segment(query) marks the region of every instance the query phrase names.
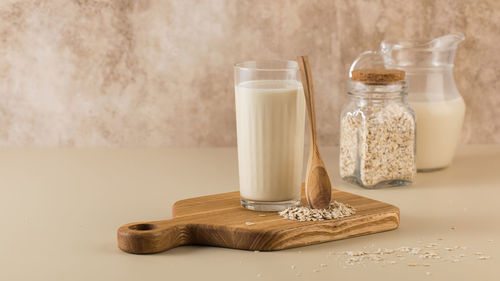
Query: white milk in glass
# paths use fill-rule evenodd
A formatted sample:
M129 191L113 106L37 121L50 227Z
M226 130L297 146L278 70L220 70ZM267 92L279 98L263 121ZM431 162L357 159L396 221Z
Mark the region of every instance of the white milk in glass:
M238 153L240 192L242 199L254 201L279 201L300 200L300 195L302 178L305 116L305 101L301 84L294 80L260 80L243 82L235 86L235 93L237 120Z
M435 101L410 102L410 106L415 110L417 119L417 166L419 170L429 170L446 167L451 163L456 149L459 142L465 111L465 104L462 98L460 97L451 100Z

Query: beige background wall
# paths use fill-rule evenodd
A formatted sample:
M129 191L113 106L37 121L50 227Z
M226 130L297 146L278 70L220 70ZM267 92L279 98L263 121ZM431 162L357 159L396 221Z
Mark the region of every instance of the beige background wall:
M236 144L232 63L242 60L272 58L294 59L297 54L308 54L311 60L316 86L319 137L322 145L337 144L339 108L345 100L345 77L348 66L361 51L377 48L379 41L386 36L433 37L460 30L468 37L457 52L455 74L457 84L468 105L463 141L467 143L500 143L500 51L500 0L466 1L315 1L311 0L289 1L251 0L89 1L50 0L44 1L0 1L0 146L232 146Z

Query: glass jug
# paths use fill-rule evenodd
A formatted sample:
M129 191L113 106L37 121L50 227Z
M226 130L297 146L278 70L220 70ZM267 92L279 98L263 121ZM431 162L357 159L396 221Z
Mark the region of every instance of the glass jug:
M456 87L453 76L453 62L456 49L458 44L466 38L460 33L452 33L426 42L412 41L396 42L398 41L384 40L381 44L381 52L386 67L405 70L409 86L409 103L416 113L417 119L417 171L432 171L444 168L450 165L460 139L465 112L465 104Z

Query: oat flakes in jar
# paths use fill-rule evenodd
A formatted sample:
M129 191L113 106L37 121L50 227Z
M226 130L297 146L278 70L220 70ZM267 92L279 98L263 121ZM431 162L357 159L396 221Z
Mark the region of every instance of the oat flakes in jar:
M343 180L367 188L375 188L387 186L398 186L412 184L416 174L416 121L415 114L407 102L407 84L404 70L386 69L377 62L378 52L366 52L357 59L351 67L348 84L348 101L342 110L340 118L340 155L339 160L340 174Z

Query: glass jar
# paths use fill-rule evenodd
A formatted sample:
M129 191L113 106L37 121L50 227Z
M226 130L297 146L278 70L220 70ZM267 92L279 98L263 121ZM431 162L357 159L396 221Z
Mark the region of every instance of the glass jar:
M384 69L363 69L355 70L351 69L348 85L348 103L343 107L340 118L340 155L339 159L340 173L343 180L367 188L407 185L413 182L416 172L416 121L414 112L407 102L407 85L404 71Z

